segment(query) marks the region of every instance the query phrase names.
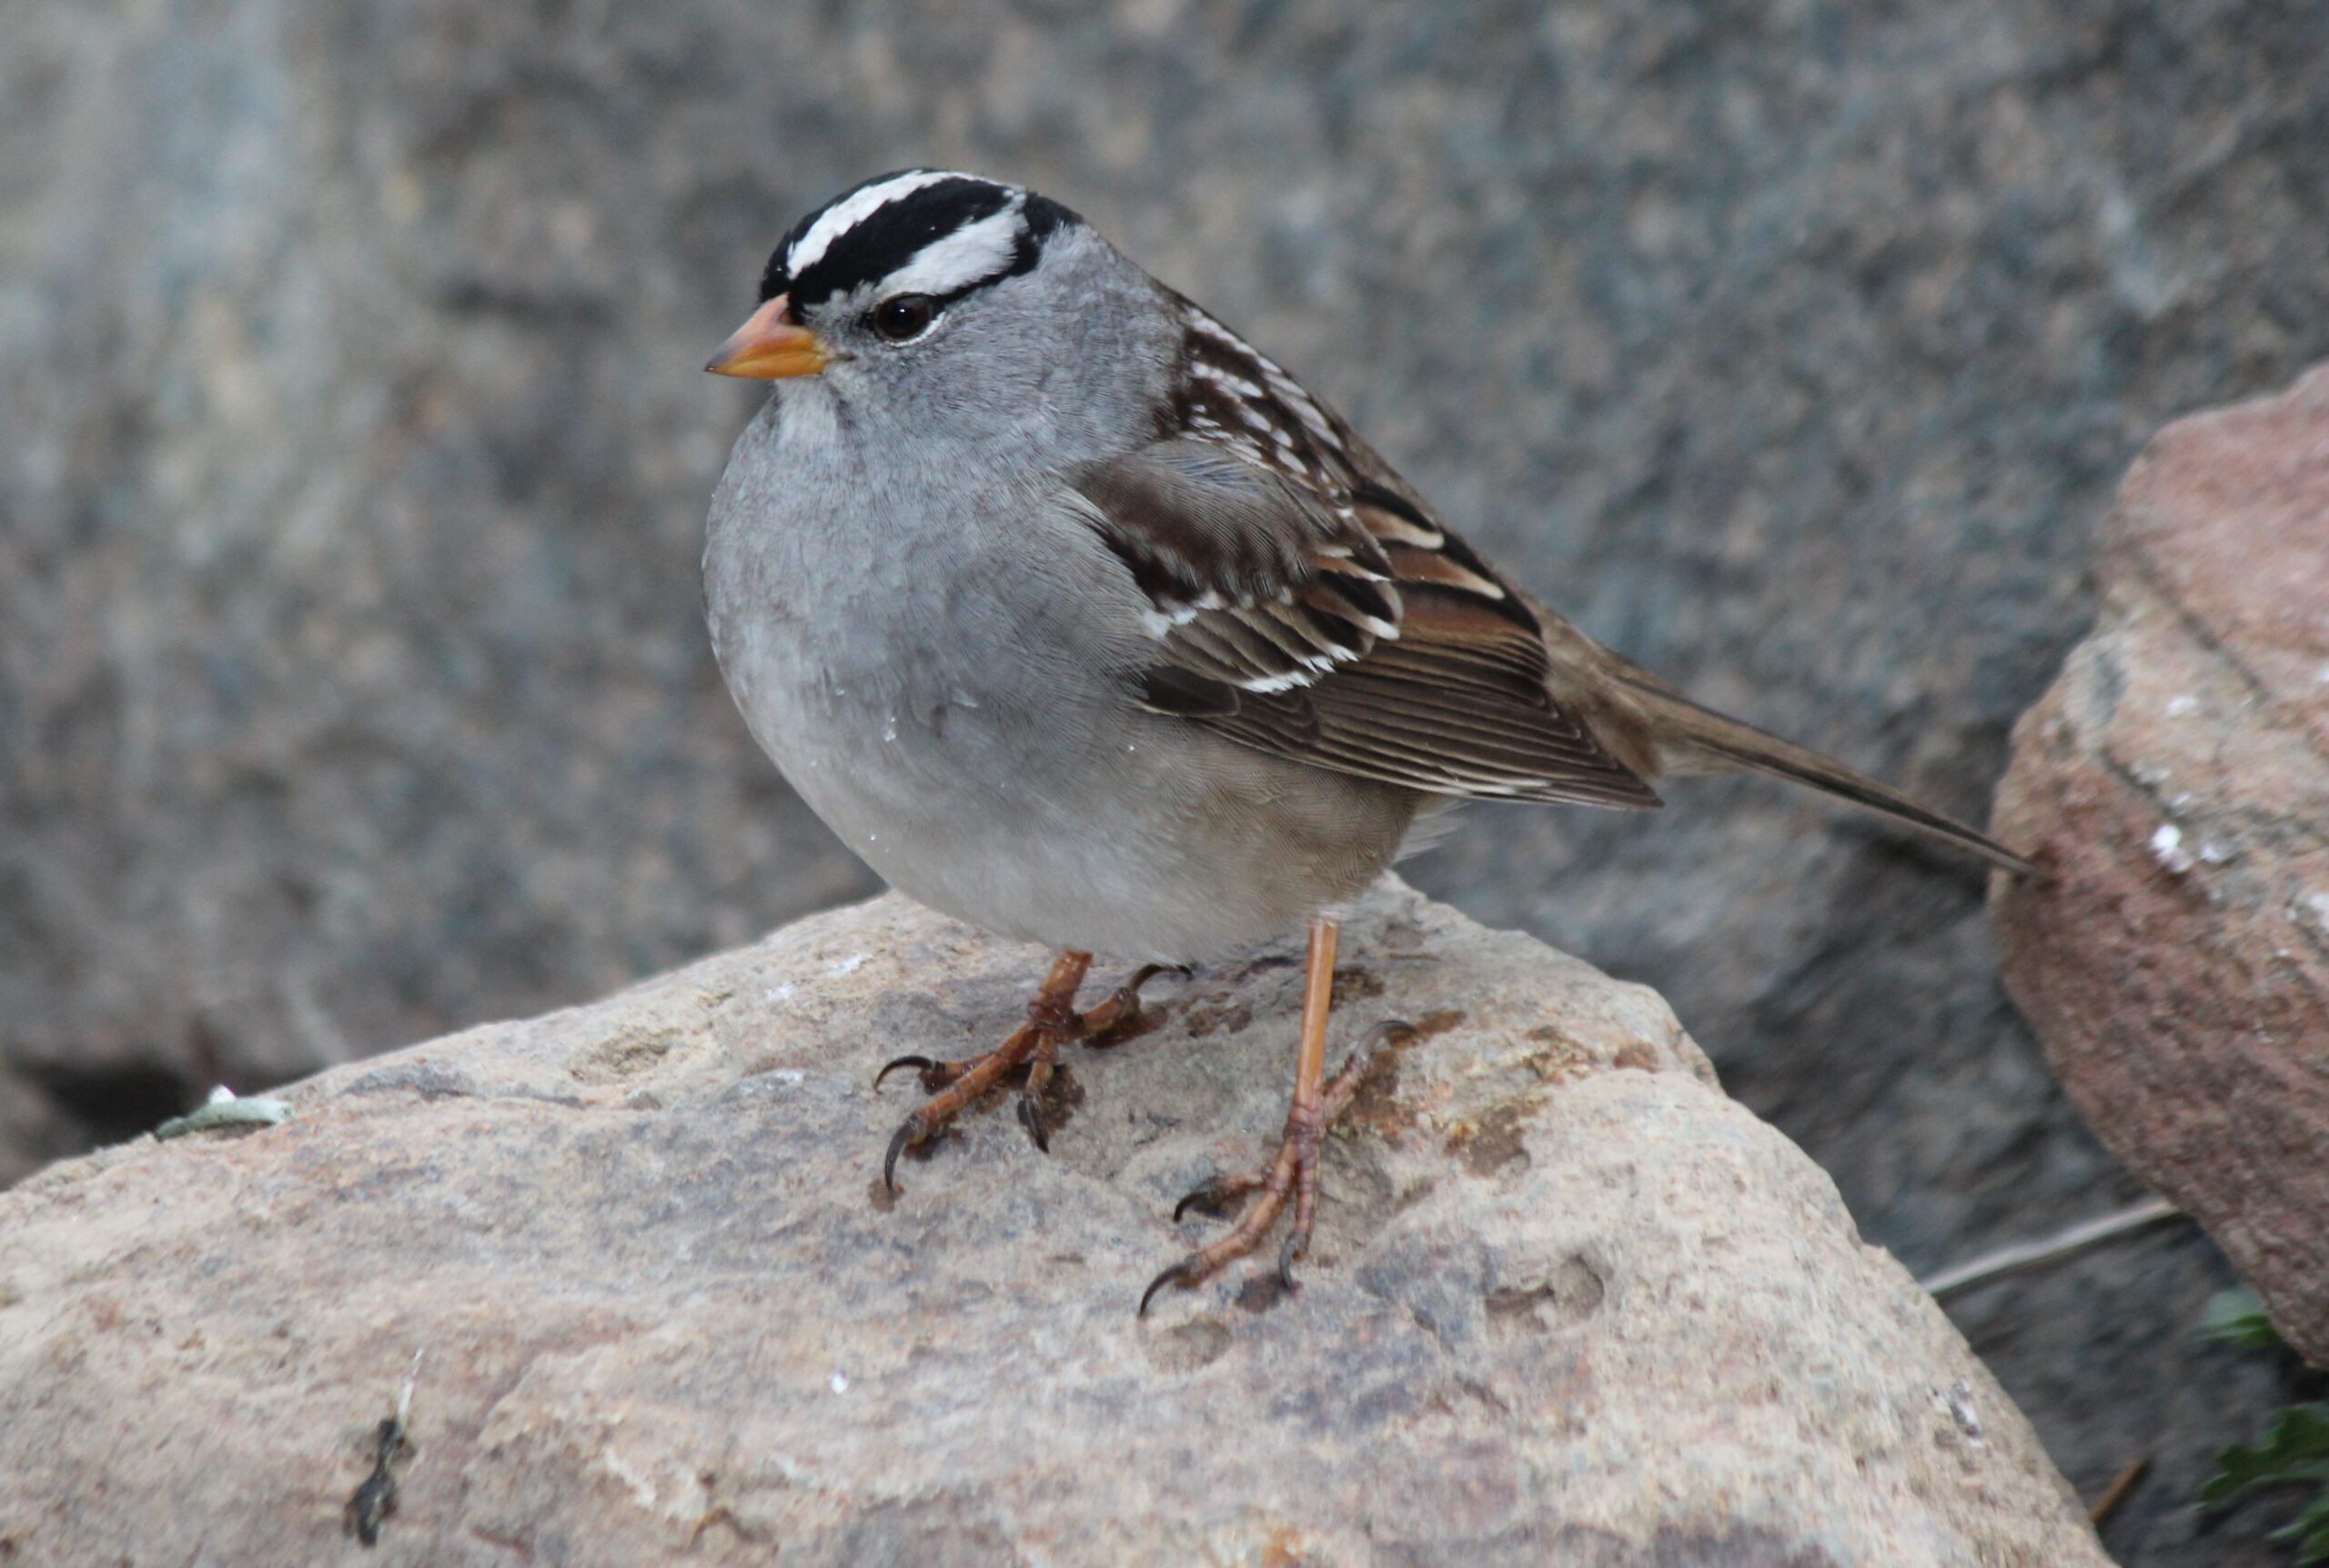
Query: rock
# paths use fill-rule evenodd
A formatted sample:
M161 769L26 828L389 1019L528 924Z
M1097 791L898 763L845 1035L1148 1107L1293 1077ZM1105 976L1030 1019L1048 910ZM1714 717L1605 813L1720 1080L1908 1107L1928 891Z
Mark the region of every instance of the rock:
M736 722L703 647L695 564L707 492L750 400L696 368L737 318L771 238L805 206L872 170L927 159L1023 175L1073 202L1322 389L1513 573L1586 626L1698 692L1978 818L2018 716L2087 622L2090 527L2137 447L2172 413L2274 387L2329 347L2320 221L2329 16L2319 6L2111 0L1745 6L1146 0L519 6L472 0L210 0L199 6L9 0L0 65L0 1181L185 1108L219 1080L247 1091L460 1025L590 998L872 886L791 804ZM1666 993L1741 1096L1832 1171L1866 1231L1921 1271L2111 1208L2133 1189L2081 1123L2000 988L1977 876L1772 786L1705 782L1649 820L1579 811L1477 810L1417 883ZM2191 1232L2149 1238L1951 1302L2082 1491L2098 1493L2149 1432L2155 1462L2110 1535L2150 1568L2279 1564L2261 1529L2195 1537L2188 1497L2214 1454L2292 1393L2188 1335L2223 1261Z
M293 1087L294 1121L235 1141L141 1141L54 1167L0 1201L0 1558L59 1564L203 1560L262 1564L323 1561L416 1353L409 1437L379 1560L435 1564L1156 1563L2062 1565L2104 1562L2081 1512L2023 1421L1938 1310L1888 1255L1861 1242L1827 1177L1731 1101L1657 995L1386 885L1346 930L1338 1034L1404 1011L1421 1038L1387 1049L1327 1157L1328 1204L1300 1290L1286 1296L1250 1269L1134 1320L1141 1284L1202 1229L1166 1221L1173 1197L1205 1173L1260 1157L1280 1121L1300 976L1290 949L1178 982L1160 1027L1102 1051L1072 1051L1052 1158L1036 1153L1009 1114L981 1114L881 1198L877 1157L912 1096L871 1091L872 1068L892 1051L964 1052L1009 1029L1042 961L892 898L807 921L594 1005L436 1040Z
M2316 1364L2329 1364L2329 367L2280 396L2190 417L2163 430L2132 468L2103 532L2098 574L2102 612L2056 684L2016 729L2014 761L2000 796L1996 830L2042 853L2061 875L2053 885L2001 884L1993 896L2009 986L2081 1110L2112 1151L2203 1223L2257 1289L2284 1338Z

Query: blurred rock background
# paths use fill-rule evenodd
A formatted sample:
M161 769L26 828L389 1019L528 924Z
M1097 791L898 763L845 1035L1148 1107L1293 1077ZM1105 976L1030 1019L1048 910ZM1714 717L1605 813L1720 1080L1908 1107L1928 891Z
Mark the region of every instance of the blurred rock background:
M751 396L695 368L745 307L769 244L800 210L869 171L928 160L1024 178L1069 202L1330 396L1463 528L1588 629L1723 705L1980 818L2008 730L2090 619L2089 532L2133 450L2170 415L2278 387L2329 344L2329 11L2305 1L1980 0L1946 7L1841 0L1393 7L1267 0L993 5L515 4L469 0L17 0L0 54L0 1176L148 1124L217 1081L250 1087L475 1020L574 1001L872 885L790 798L729 710L701 637L695 560L705 498ZM2134 1190L2075 1121L2001 990L1976 870L1769 787L1696 784L1657 819L1480 809L1418 883L1664 990L1738 1093L1833 1171L1867 1235L1921 1270L2122 1202ZM2139 1453L2155 1462L2104 1538L2131 1564L2278 1564L2268 1506L2199 1522L2187 1501L2207 1458L2287 1397L2288 1366L2193 1343L2190 1327L2227 1270L2182 1228L1969 1294L1951 1308L2086 1495Z

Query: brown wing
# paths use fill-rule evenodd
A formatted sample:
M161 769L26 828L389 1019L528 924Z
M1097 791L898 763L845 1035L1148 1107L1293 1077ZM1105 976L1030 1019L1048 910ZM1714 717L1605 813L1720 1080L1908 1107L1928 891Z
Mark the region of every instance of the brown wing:
M1229 442L1201 436L1165 440L1124 457L1082 467L1067 476L1090 521L1148 597L1158 654L1139 696L1148 707L1212 726L1236 741L1323 768L1439 794L1646 808L1660 802L1638 774L1617 760L1576 714L1556 700L1544 628L1532 606L1403 492L1353 472L1328 489L1296 481ZM1320 428L1316 457L1341 469L1347 431Z

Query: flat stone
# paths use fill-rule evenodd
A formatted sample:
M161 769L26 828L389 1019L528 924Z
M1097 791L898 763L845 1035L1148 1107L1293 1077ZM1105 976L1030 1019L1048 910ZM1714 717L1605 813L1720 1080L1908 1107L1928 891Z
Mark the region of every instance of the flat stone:
M1174 1197L1210 1172L1257 1163L1273 1147L1291 1064L1300 970L1291 949L1154 984L1147 1032L1066 1055L1050 1158L992 1106L881 1191L879 1155L915 1091L870 1085L892 1053L967 1054L1011 1028L1044 960L892 898L813 919L590 1006L451 1036L294 1085L290 1122L247 1134L133 1142L53 1167L0 1197L0 1560L86 1563L324 1561L416 1354L409 1442L375 1559L383 1563L1436 1563L2044 1565L2102 1563L2083 1515L2021 1417L1943 1316L1887 1253L1861 1243L1828 1177L1729 1100L1661 999L1515 934L1490 932L1390 882L1346 927L1336 1036L1349 1042L1396 1013L1418 1026L1411 1043L1386 1047L1326 1153L1321 1230L1291 1294L1254 1266L1134 1315L1142 1284L1218 1221L1169 1222Z

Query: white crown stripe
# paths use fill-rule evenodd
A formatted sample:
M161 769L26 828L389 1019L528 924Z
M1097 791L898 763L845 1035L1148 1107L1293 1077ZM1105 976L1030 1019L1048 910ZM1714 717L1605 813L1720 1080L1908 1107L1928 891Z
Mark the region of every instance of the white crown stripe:
M904 174L858 191L828 208L791 248L786 258L786 271L795 276L822 257L833 242L882 207L913 192L945 180L964 177L949 171L923 170Z
M1001 273L1012 264L1023 226L1020 201L1014 200L1002 210L938 238L921 249L909 263L882 280L882 292L945 296Z

